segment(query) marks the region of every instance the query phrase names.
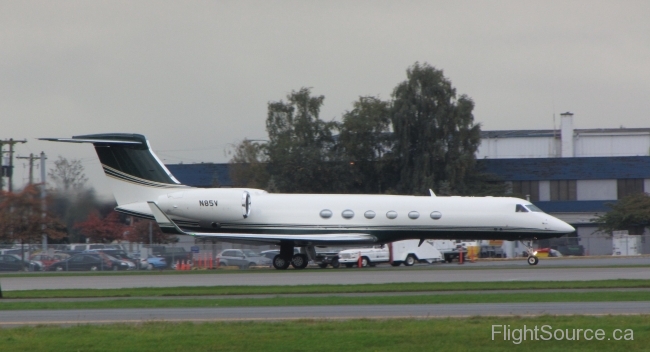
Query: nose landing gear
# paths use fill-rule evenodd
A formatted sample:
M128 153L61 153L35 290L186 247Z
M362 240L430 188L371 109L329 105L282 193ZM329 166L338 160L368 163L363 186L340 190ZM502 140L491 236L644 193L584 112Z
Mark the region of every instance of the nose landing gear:
M539 261L539 257L535 256L536 252L532 247L532 241L529 241L528 245L525 241L520 241L521 244L525 247L526 247L528 255L527 259L527 263L530 265L537 265Z

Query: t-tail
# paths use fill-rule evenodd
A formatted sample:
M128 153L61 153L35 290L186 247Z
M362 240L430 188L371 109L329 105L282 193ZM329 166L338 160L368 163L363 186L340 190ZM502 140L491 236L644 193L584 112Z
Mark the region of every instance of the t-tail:
M189 186L182 185L169 171L151 149L148 141L143 135L137 134L111 133L109 134L100 134L73 136L72 138L41 138L41 140L78 143L92 143L99 158L103 169L115 198L119 206L135 203L145 204L149 201L157 199L159 196L190 188Z

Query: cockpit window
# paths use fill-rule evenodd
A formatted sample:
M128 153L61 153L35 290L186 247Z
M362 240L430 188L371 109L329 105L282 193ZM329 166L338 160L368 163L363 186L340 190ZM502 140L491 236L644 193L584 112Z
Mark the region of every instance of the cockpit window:
M516 212L529 212L528 209L526 209L523 205L519 204L517 204L516 207Z
M527 206L526 204L526 208L533 212L544 212L541 209L536 206L532 204L528 204Z

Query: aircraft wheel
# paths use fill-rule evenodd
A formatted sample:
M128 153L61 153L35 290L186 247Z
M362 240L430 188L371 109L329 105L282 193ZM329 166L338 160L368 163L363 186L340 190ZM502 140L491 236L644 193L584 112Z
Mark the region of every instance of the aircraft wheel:
M537 265L539 261L538 257L534 256L529 256L527 259L528 264L531 265Z
M308 258L306 254L299 253L294 255L291 261L291 265L296 269L303 269L307 267L309 259Z
M273 260L273 267L279 270L283 270L287 269L290 264L290 261L282 257L279 254L275 256Z
M414 256L410 254L409 254L406 259L404 263L405 266L413 266L415 264L416 260Z

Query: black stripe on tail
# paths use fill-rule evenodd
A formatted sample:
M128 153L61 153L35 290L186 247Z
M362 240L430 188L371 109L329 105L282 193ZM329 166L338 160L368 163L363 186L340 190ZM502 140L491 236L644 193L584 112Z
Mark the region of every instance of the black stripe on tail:
M175 185L179 184L159 161L150 150L146 139L143 135L137 134L130 134L116 133L114 134L99 134L75 136L72 139L92 141L101 163L106 171L106 167L137 178L164 184L171 184Z

